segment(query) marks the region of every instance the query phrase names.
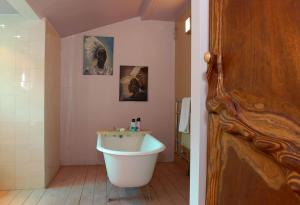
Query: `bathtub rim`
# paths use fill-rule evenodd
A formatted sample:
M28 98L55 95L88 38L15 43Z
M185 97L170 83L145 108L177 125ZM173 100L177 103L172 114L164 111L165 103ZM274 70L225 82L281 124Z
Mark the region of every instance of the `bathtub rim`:
M149 151L142 152L140 151L136 151L132 152L128 151L121 151L113 150L105 148L100 145L101 143L101 139L102 137L106 137L108 136L104 136L98 135L97 138L97 144L96 149L104 154L108 154L120 156L140 156L149 155L158 154L166 149L166 146L161 142L151 135L149 134L147 134L143 137L149 136L154 140L158 142L161 146L159 148Z

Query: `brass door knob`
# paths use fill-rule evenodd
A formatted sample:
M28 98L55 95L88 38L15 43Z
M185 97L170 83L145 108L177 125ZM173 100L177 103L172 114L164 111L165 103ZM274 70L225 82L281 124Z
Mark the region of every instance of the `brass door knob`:
M205 53L204 56L204 61L208 64L210 64L212 60L212 55L209 51Z

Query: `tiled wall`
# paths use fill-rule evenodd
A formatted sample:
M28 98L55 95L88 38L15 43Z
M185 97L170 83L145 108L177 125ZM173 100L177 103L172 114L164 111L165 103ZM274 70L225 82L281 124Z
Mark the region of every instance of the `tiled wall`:
M55 30L53 26L46 20L46 36L45 43L46 47L45 54L45 180L47 185L50 181L56 174L59 168L60 162L59 150L60 134L60 80L60 43L61 43L59 34Z
M8 17L2 18L0 24L7 24L6 28L0 28L0 189L29 188L43 187L45 183L44 150L44 72L45 28L44 21L26 21L17 16L12 15Z

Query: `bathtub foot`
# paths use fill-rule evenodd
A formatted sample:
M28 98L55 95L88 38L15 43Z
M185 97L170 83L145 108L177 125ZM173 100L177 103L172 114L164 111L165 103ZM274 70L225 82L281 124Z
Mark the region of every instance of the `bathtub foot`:
M145 186L146 190L146 193L144 195L145 199L148 200L152 200L151 193L150 184L149 184Z
M109 202L113 200L110 198L110 193L112 189L112 186L114 185L109 186L110 183L108 177L106 179L106 202Z

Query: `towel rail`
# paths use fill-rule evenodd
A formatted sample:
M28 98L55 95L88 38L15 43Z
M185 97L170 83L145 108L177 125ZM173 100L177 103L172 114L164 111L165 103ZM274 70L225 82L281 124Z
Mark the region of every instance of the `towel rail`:
M185 157L184 156L184 152L182 148L182 142L180 137L179 126L181 110L181 106L182 100L176 100L175 112L176 114L176 126L175 135L176 133L175 140L175 152L182 158L188 161L189 163L189 159ZM190 127L190 119L189 121L189 129Z

